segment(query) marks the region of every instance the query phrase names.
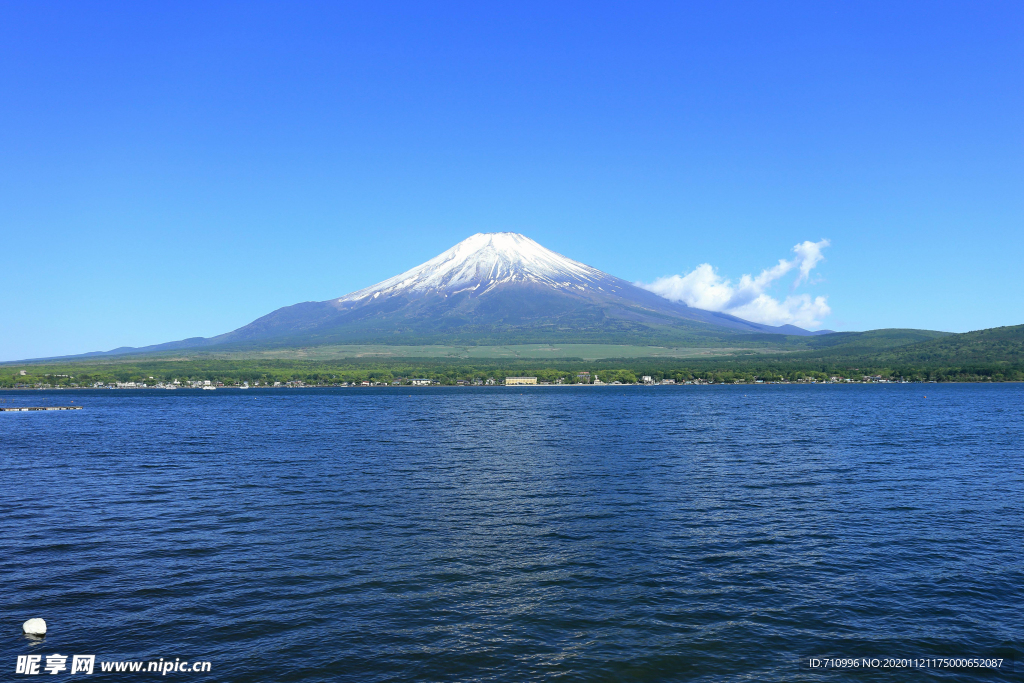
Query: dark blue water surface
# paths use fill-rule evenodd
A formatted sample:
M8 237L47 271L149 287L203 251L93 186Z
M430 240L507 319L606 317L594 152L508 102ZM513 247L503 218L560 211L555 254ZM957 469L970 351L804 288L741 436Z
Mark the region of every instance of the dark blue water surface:
M996 656L1019 660L1024 619L1024 385L983 385L644 387L5 392L6 405L82 404L75 412L0 413L0 587L0 668L13 679L17 654L95 654L98 660L209 660L210 674L170 673L167 678L226 681L350 681L1003 680L1021 676L967 671L809 671L808 657ZM31 617L46 618L50 632L42 642L21 635L21 622ZM138 678L140 674L100 674L98 664L91 680Z

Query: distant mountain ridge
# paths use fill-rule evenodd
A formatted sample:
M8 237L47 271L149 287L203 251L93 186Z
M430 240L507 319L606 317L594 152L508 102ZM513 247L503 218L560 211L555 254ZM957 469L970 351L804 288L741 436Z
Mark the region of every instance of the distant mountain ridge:
M806 336L817 334L791 325L770 326L677 303L550 250L521 234L505 232L475 234L425 263L375 285L329 301L299 303L275 311L233 331L211 338L194 338L136 349L120 348L106 354L139 353L215 347L266 348L355 343L413 344L420 343L494 344L555 342L717 344L741 334L773 334Z

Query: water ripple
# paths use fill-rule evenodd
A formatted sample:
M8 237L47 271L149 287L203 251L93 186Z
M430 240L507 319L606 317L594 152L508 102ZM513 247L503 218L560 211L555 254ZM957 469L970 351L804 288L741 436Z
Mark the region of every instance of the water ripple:
M862 675L801 670L801 656L1021 655L1024 591L1020 536L1024 521L1024 388L1017 385L933 385L923 392L912 386L581 388L364 390L169 392L75 392L81 412L1 414L0 577L5 595L1 666L12 666L17 654L89 653L101 660L181 658L212 661L213 673L196 679L227 681L587 681L862 680ZM45 617L51 630L44 641L28 641L17 632L23 619ZM935 673L950 680L988 680L984 673ZM10 402L51 396L7 391ZM872 680L903 680L905 672L873 675Z

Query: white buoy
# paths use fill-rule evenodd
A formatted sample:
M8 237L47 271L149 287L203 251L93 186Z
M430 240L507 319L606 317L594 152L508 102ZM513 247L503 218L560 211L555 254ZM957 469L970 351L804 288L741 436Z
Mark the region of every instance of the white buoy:
M23 630L26 634L36 636L42 636L46 634L46 622L40 618L32 618L23 623Z

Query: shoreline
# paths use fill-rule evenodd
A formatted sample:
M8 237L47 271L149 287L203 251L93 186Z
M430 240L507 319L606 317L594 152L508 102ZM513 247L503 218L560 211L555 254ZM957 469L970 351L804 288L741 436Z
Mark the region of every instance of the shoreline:
M220 391L279 391L329 389L400 389L404 390L457 389L512 389L597 388L621 388L625 387L648 388L713 387L811 386L826 385L881 386L942 384L955 385L973 384L986 385L1024 383L1020 380L966 381L933 381L877 382L852 381L848 382L782 382L738 383L716 382L663 384L658 383L646 384L641 383L601 384L500 385L484 386L448 385L440 384L427 386L417 385L374 385L368 386L348 385L317 385L307 386L249 387L225 386L212 389L197 387L107 387L0 387L0 392L57 391L153 391L157 392L178 391L198 392L215 390Z

